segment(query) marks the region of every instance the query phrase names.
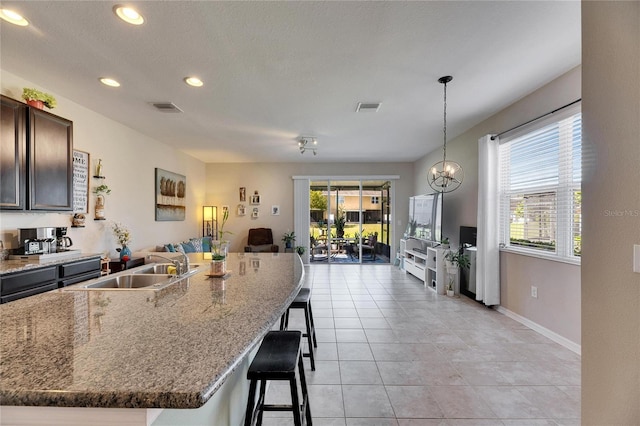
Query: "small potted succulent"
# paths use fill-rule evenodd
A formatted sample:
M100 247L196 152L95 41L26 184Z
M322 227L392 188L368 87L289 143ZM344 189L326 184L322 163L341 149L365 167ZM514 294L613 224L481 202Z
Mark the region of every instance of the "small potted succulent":
M301 256L303 256L306 250L306 247L304 246L296 246L295 249L297 253Z
M22 97L27 103L29 105L36 108L41 109L45 106L50 109L54 109L57 105L56 98L51 95L32 88L23 88L23 92Z
M295 235L295 231L290 231L292 232L285 233L282 238L282 240L285 244L285 248L292 248L296 238Z

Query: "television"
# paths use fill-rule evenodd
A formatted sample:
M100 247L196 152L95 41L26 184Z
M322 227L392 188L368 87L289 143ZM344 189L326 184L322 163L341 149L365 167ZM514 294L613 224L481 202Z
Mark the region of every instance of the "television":
M409 219L406 235L407 238L413 238L433 244L440 243L442 236L442 229L441 225L442 219L442 193L434 193L430 194L410 197L409 212Z

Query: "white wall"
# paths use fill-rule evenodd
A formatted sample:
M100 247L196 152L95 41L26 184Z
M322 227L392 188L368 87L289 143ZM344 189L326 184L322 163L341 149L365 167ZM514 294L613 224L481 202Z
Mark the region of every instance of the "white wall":
M640 2L597 2L587 1L582 3L583 52L583 215L582 310L583 331L582 348L582 425L640 425L640 274L632 273L632 247L640 242Z
M406 227L408 219L408 198L412 195L413 163L243 163L239 164L219 163L207 165L206 192L206 203L212 205L216 205L220 210L222 205L229 205L231 210L225 229L234 233L230 238L232 251L242 251L247 241L247 229L258 227L268 227L273 229L274 243L280 244L283 251L282 235L286 232L294 230L293 185L292 176L346 176L399 175L400 179L396 182L395 193L391 195L396 201L393 235L396 246ZM248 199L257 189L261 199L259 219L251 219L251 208ZM237 216L240 187L246 187L247 195L247 216ZM280 205L280 216L271 216L271 205ZM304 245L305 242L297 241L296 245Z
M107 252L113 257L117 255L115 249L117 245L110 226L113 221L121 222L132 231L133 240L131 246L134 251L168 241L180 241L201 234L201 208L205 190L205 165L200 161L64 98L64 94L55 92L55 88L43 87L2 70L0 87L2 95L21 100L22 87L35 87L54 95L58 101L58 107L50 112L74 121L74 148L90 153L92 161L99 158L103 160L105 183L113 190L106 198L105 221L93 221L94 194L90 194L89 209L85 228L71 228L71 213L22 213L0 212L0 237L10 249L17 247L17 229L46 226L68 226L68 234L74 242L74 247L88 253L100 253ZM154 210L154 187L156 167L185 175L187 179L187 204L185 221L167 222L156 222ZM91 188L101 183L97 179L91 179Z
M506 253L501 254L501 306L506 309L546 328L578 345L581 341L580 314L580 266ZM453 247L458 246L459 226L477 226L478 139L487 134L497 134L569 103L581 97L581 67L577 67L513 104L451 141L447 143L447 158L460 163L466 173L461 188L444 196L443 236L449 237ZM442 151L440 147L415 163L414 192L424 192L428 185L425 178L434 163L442 160ZM538 288L538 300L530 297L530 287L535 284Z

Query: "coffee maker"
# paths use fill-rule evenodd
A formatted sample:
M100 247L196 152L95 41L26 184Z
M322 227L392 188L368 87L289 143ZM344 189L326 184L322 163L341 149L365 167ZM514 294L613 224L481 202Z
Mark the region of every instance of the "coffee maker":
M56 247L56 251L59 252L69 250L73 243L70 237L66 237L67 231L67 227L55 227Z

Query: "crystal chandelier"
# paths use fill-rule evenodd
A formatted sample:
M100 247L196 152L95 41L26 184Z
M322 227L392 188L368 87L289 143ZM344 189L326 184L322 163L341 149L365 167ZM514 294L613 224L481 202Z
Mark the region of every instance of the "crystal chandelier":
M428 181L431 188L438 192L446 193L451 192L458 188L461 184L464 176L464 172L461 166L456 162L447 160L446 155L447 132L446 121L446 110L447 106L446 93L447 84L454 78L451 76L443 76L437 80L444 85L444 124L443 131L444 135L443 152L443 160L434 164L429 172Z

